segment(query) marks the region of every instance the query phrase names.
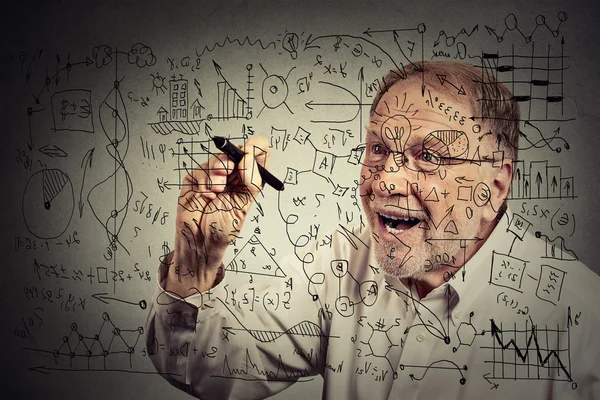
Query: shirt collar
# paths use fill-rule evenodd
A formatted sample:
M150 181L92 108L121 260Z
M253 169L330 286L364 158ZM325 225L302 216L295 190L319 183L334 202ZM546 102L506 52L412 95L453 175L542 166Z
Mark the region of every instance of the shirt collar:
M455 293L462 308L470 306L489 285L490 271L493 251L500 249L508 249L511 240L513 236L507 234L509 226L509 222L512 218L512 213L508 207L490 235L485 241L483 245L455 275L448 283Z

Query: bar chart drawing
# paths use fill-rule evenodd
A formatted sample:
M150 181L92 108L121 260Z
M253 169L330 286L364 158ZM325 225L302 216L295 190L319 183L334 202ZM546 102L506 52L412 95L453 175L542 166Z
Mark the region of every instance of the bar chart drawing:
M513 172L512 188L509 199L562 199L575 198L574 181L574 177L562 177L562 167L549 165L547 161L530 161L527 171L525 168L525 161L521 160L517 160L513 162Z
M223 75L222 69L214 60L213 62L216 72L222 79L217 84L217 115L216 119L220 120L241 119L248 119L252 116L249 104L250 95L246 100L238 93L238 90L233 87Z

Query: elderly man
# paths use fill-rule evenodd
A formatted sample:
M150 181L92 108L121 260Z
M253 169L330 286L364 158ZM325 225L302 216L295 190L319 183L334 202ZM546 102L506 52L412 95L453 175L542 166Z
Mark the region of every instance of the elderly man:
M247 305L255 300L232 295L222 262L225 249L238 233L262 182L254 164L266 162L268 146L263 138L247 140L244 158L237 166L224 155L217 155L186 177L179 201L175 249L160 265L159 288L148 318L147 348L158 371L177 387L199 398L264 398L319 373L324 378L323 399L378 398L426 399L493 398L591 398L600 395L600 361L594 333L600 328L598 309L585 300L600 290L599 277L574 259L549 255L547 245L530 234L525 221L507 207L518 143L518 108L509 91L478 67L450 62L427 62L388 74L373 104L364 144L354 148L348 160L361 163L360 195L369 228L333 234L331 246L287 256L280 265L291 279L270 287L252 287L252 294L259 298L269 291L283 294L279 308Z

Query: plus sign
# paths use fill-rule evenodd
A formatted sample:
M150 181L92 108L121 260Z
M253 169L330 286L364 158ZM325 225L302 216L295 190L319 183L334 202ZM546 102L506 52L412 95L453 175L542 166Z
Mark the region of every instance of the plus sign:
M444 196L444 198L448 197L446 196L449 195L449 191L448 193L445 189L443 192L440 193Z

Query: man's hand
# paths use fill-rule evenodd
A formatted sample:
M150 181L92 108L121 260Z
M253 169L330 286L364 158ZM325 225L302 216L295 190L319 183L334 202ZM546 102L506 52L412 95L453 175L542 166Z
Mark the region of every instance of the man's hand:
M246 154L237 166L224 153L211 156L209 160L199 165L188 165L185 178L182 183L176 220L176 232L174 250L170 263L165 289L183 297L208 290L221 280L222 273L222 259L228 245L239 235L250 207L256 197L261 190L263 183L257 167L257 161L265 167L268 156L268 142L263 137L254 137L247 140L243 150Z

